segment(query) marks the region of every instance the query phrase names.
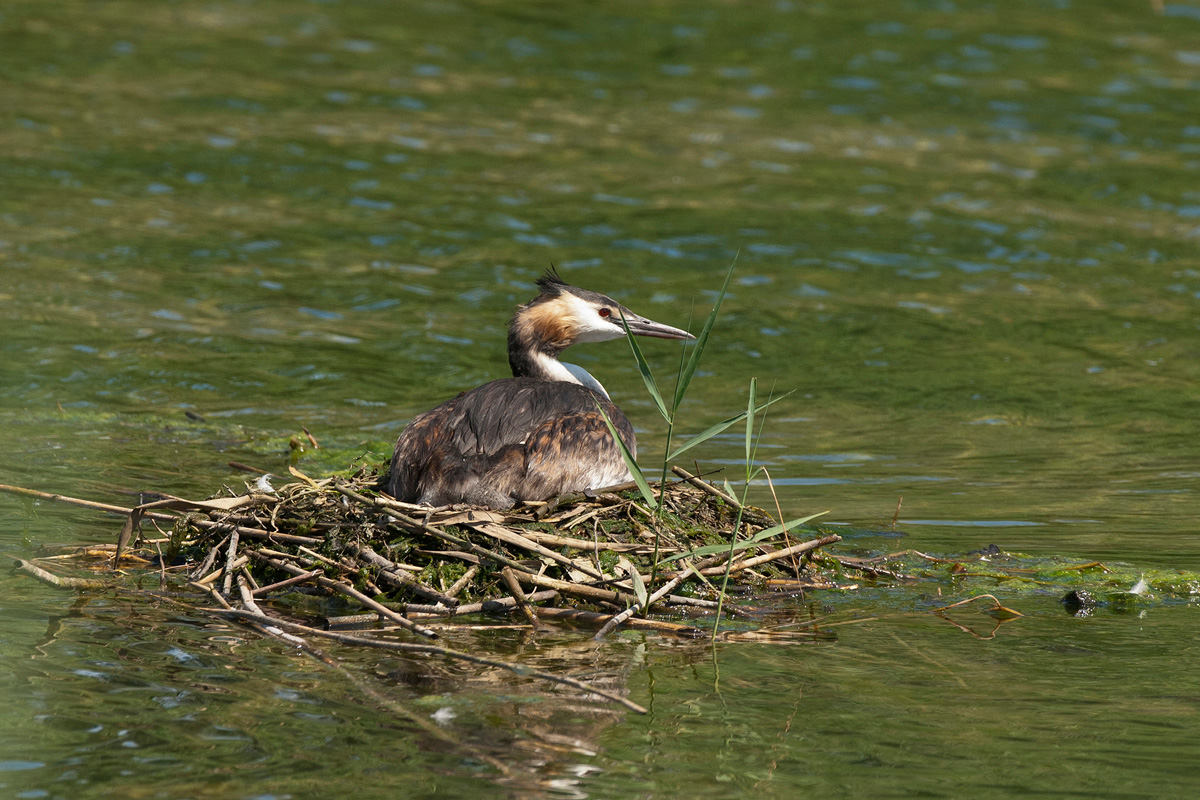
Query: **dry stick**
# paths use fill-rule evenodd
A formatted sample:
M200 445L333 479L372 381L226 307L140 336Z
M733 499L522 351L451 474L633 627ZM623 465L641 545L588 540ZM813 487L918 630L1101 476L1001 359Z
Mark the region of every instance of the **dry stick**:
M226 574L227 569L231 571L239 568L245 565L249 562L249 558L243 555L239 557L232 562L217 569L193 583L203 588L209 586L222 576Z
M582 584L577 584L527 572L518 576L521 581L545 588L558 590L564 594L571 595L594 601L604 601L618 604L622 606L636 605L639 601L634 595L602 589Z
M192 571L189 577L194 580L208 573L214 563L220 549L228 541L228 536L226 536L210 549L209 553L199 567Z
M478 524L467 523L473 530L498 540L504 543L524 549L556 562L570 569L578 569L596 580L605 580L605 576L588 564L583 564L545 547L505 527L490 522Z
M16 559L13 565L15 569L24 573L47 585L64 589L109 589L110 583L100 580L59 576L54 574L28 561L21 559Z
M518 562L503 555L479 546L467 540L429 525L403 513L399 508L412 508L411 504L405 504L398 501L367 497L340 486L335 486L336 490L345 496L361 504L387 511L390 516L409 529L419 530L477 555L494 561L504 566L508 566L519 572L530 573L529 569Z
M251 612L265 617L266 615L256 603L251 590L247 585L240 573L237 579L237 584L244 608ZM274 625L254 624L254 626L266 633L284 640L295 645L303 646L307 644L303 638L286 632Z
M637 612L637 608L642 603L635 596L602 590L578 584L552 585L565 595L573 594L593 600L603 600L625 604L625 611L617 615L619 619L606 629L596 634L596 639L628 619ZM720 553L676 573L664 587L649 597L646 606L651 607L686 579L696 569L725 561L728 553ZM540 576L527 578L527 582L549 587L553 584L563 584L564 582Z
M585 513L572 518L567 524L562 526L562 530L568 530L588 520L596 518L602 509L599 506Z
M195 527L205 530L236 532L245 537L288 544L311 545L320 545L324 543L324 539L280 533L191 517L188 522ZM0 492L13 494L64 503L127 516L131 516L136 509L90 501L7 485L0 484ZM143 514L141 518L174 523L181 518L172 514L148 511Z
M437 638L436 632L418 625L348 585L328 578L319 574L313 578L321 586L350 596L365 606L377 612L383 616L413 632L429 638ZM252 557L282 571L297 575L303 573L303 569L267 556L251 551Z
M232 564L237 559L237 550L239 539L239 534L235 529L230 535L226 559L225 572L222 593L225 596L229 596L232 590L233 570Z
M444 607L409 603L393 607L401 611L413 619L443 619L479 613L509 613L516 607L516 600L512 597L502 597L460 606L454 609ZM359 626L380 621L378 614L359 614L345 616L327 617L325 621L327 629L343 626ZM536 603L558 600L559 592L552 590L545 590L525 595L529 602ZM385 626L384 630L391 629Z
M260 587L247 567L244 566L238 570L239 577L244 577L248 583L252 591L260 589Z
M836 534L813 540L763 555L750 558L734 564L730 568L731 574L793 555L810 551L819 547L841 541L841 537ZM724 565L705 569L699 569L701 575L710 576L724 574Z
M570 507L565 511L561 511L554 516L543 518L542 521L548 524L553 524L557 527L563 527L563 523L576 517L594 512L601 507L588 503L581 502L574 506ZM508 517L497 521L509 521Z
M231 532L235 531L241 536L254 539L286 544L321 546L325 539L287 534L206 520L193 519L188 522L200 529L218 531L228 530ZM148 518L173 520L177 518L168 515L153 515L147 514Z
M741 503L736 499L715 486L690 473L681 467L673 464L672 471L692 485L730 504L735 508L742 508Z
M322 555L306 547L302 546L297 548L299 553L316 561L324 563L334 567L339 567L344 566L337 562Z
M331 639L342 643L395 651L436 655L507 670L524 677L531 677L568 686L591 693L620 704L638 713L648 713L645 708L623 697L578 680L530 669L526 666L473 655L435 645L384 641L317 629L307 626L251 612L232 609L213 608L207 609L202 608L197 610L290 629L308 635Z
M464 574L448 588L445 594L450 598L454 598L467 587L478 573L480 568L476 565L472 565Z
M409 576L403 574L395 563L379 554L368 545L357 543L350 543L347 548L353 553L368 563L381 569L380 577L401 588L406 589L419 596L452 607L457 605L458 601L448 594L440 592L417 581Z
M535 631L541 627L538 617L525 594L522 590L516 577L512 570L506 567L501 569L501 576L503 580L523 614L529 621Z
M692 607L715 610L719 604L715 601L676 595L669 595L666 599L668 604L672 605Z
M63 495L48 493L16 486L0 484L0 492L63 503L109 512L125 515L129 515L132 509L108 504L84 500Z
M599 544L592 541L569 537L565 537L534 530L524 530L522 535L538 543L543 543L557 547L564 547L592 552L599 550L606 550L619 553L623 552L652 551L652 546L648 545L607 542ZM583 521L591 517L586 515L579 520Z
M322 570L318 569L307 572L304 572L291 578L258 588L253 590L253 594L262 594L304 582L322 574Z

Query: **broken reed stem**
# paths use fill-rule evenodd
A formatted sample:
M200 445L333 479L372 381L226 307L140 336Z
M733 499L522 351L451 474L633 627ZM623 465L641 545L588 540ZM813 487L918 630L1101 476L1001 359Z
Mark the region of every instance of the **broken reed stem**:
M563 547L590 552L596 552L609 551L619 553L648 553L653 551L652 545L614 542L598 542L568 537L564 537L535 530L527 530L522 532L525 537L538 543L559 547ZM576 518L579 522L587 521L592 515L581 515Z
M541 627L538 617L518 581L512 570L506 567L501 570L501 576L505 584L522 613L528 620L535 631Z
M527 572L524 572L518 576L522 582L531 584L588 600L613 603L623 606L635 605L639 602L634 595L603 589L582 584L577 584Z
M681 467L676 465L671 468L674 473L684 479L685 481L699 489L718 498L731 505L736 509L741 509L742 505L737 499L713 485L690 473Z
M472 565L463 576L453 583L447 590L445 594L455 600L457 595L470 585L471 581L475 578L479 571L478 565Z
M494 523L466 523L472 529L506 544L512 545L528 551L572 569L576 569L598 580L605 580L604 575L589 564L584 563L571 559L545 547L509 529Z
M322 574L322 570L318 569L301 573L290 578L252 590L254 594L263 594L297 584L302 583Z
M13 565L15 570L19 571L49 586L62 589L105 589L112 585L108 582L101 580L60 576L50 572L24 559L15 559Z
M220 549L228 540L228 534L209 550L208 554L200 566L190 573L190 578L194 580L206 575L214 563L219 553Z
M221 615L292 630L304 634L367 647L403 652L435 655L506 670L523 677L530 677L572 687L618 703L640 714L648 713L647 709L621 696L575 679L530 669L526 666L469 654L436 645L386 641L322 630L248 611L225 608L211 608L199 610Z
M275 625L250 622L249 624L267 634L281 639L291 644L302 646L307 644L303 638L287 632ZM244 608L248 611L263 617L267 616L257 604L250 589L240 573L237 577L237 585Z
M193 583L204 588L210 585L227 573L227 570L235 570L249 563L249 558L246 556L240 556L231 563L217 569Z
M226 560L225 571L222 594L227 597L230 596L232 589L233 569L232 565L237 557L237 551L239 539L239 533L235 530L230 534Z

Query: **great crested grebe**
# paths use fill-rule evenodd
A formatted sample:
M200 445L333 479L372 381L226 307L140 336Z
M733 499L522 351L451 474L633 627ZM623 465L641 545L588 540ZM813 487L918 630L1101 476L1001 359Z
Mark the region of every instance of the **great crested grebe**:
M514 377L486 383L414 418L396 441L387 491L398 500L437 506L462 503L503 510L523 500L545 500L563 493L601 488L633 479L597 406L602 407L631 453L637 453L634 429L598 381L583 368L557 360L563 350L576 343L606 341L623 337L622 315L632 334L667 339L695 339L690 333L639 316L607 296L568 285L552 269L537 281L539 296L518 308L507 331L509 363Z

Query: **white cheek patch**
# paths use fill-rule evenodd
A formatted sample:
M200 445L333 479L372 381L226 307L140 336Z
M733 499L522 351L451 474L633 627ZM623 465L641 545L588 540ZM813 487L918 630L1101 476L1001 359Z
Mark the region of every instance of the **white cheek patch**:
M573 295L567 295L563 297L567 304L572 321L576 328L575 341L584 343L608 341L625 336L619 317L600 317L599 308Z

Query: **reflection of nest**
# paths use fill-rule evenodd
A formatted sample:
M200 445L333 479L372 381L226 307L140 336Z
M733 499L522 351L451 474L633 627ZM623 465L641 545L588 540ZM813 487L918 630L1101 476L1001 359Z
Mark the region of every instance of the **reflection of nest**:
M246 493L199 501L168 497L127 509L9 487L12 492L128 514L112 562L127 570L137 563L139 584L157 574L163 587L191 589L180 597L195 610L242 621L263 632L302 646L321 639L394 652L447 656L475 671L473 680L514 672L566 685L582 696L597 696L642 710L625 698L619 673L609 689L569 677L575 655L560 665L539 648L542 670L478 655L484 648L452 649L432 642L440 638L459 639L464 632L517 627L533 631L549 622L567 630L599 628L596 639L619 625L687 638L709 637L709 627L723 640L795 641L822 637L815 624L757 630L745 620L763 617L758 609L729 597L769 586L793 592L833 586L811 560L818 547L840 540L835 534L799 542L799 530L778 525L761 510L741 506L722 490L680 471L684 479L654 493L660 508L651 511L640 495L608 493L569 496L504 512L464 508L434 509L399 502L377 492L374 474L314 481L296 471L297 481L273 490L265 483ZM64 578L24 561L22 569L47 582L82 589L106 588L114 582L97 578ZM486 613L519 614L519 625L478 619ZM717 630L713 620L725 617L735 622ZM196 591L210 607L197 609ZM704 626L688 622L707 616Z

